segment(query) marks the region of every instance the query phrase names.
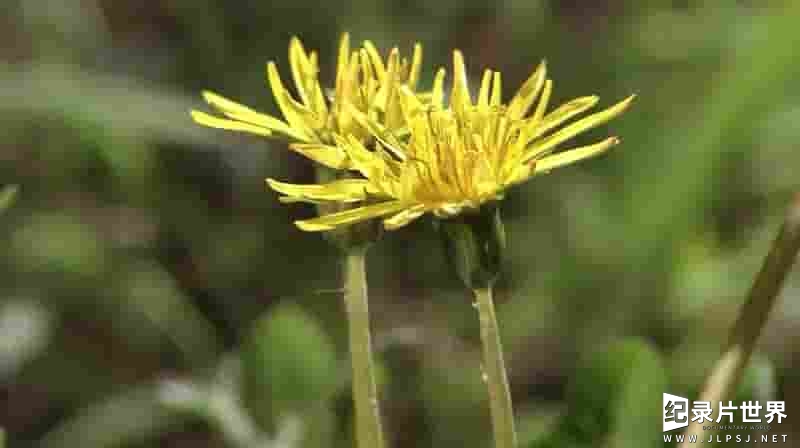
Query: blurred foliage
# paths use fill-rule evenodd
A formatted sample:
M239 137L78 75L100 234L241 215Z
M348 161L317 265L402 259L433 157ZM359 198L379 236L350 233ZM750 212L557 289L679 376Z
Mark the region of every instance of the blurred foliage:
M244 399L265 427L274 431L280 421L292 416L303 415L329 401L340 382L337 377L337 364L332 345L317 322L294 305L278 305L268 315L260 318L255 323L246 341L242 356L245 375Z
M4 210L12 205L13 201L17 194L18 190L18 186L5 186L0 192L0 212L4 211Z
M290 221L313 214L311 206L283 207L264 187L265 176L300 182L312 180L313 168L281 143L202 128L190 122L187 110L200 104L199 90L209 88L260 110L277 111L264 81L265 63L273 59L287 76L287 45L292 34L319 51L323 78L331 82L338 33L348 29L355 40L372 39L382 49L419 40L426 46L423 84L431 81L436 66L450 64L450 48L463 49L473 78L487 65L502 71L510 93L544 57L555 81L554 102L597 93L606 105L633 92L639 95L632 110L601 133L620 135L624 143L608 155L520 186L503 203L509 254L497 287L498 308L522 439L530 446L657 446L662 441L656 410L662 392L693 397L715 359L778 225L787 197L800 188L798 58L799 2L620 1L386 2L262 2L87 0L9 0L0 19L0 172L3 185L20 185L13 205L0 218L0 422L12 447L347 447L352 435L346 344L336 251L318 235L300 233ZM429 221L388 235L372 250L369 271L374 334L384 371L380 396L392 446L489 447L488 411L480 375L477 316L449 268ZM795 273L788 282L739 394L800 403L800 301L800 278ZM797 425L782 425L792 441L800 437Z
M593 446L599 440L605 440L604 445L618 447L639 447L656 446L661 442L651 436L659 432L661 424L661 406L647 406L643 403L657 403L667 385L667 379L657 352L643 342L632 340L611 347L596 354L576 372L567 400L571 410L563 419L555 433L555 442L550 446Z

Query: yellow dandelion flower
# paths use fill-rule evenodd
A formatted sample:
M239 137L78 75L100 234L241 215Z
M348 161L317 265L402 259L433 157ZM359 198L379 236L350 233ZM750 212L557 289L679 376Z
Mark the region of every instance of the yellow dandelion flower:
M462 53L454 51L453 84L447 108L443 104L444 69L439 70L428 102L423 103L407 86L399 86L401 112L408 130L408 136L399 135L352 107L353 116L371 130L378 140L372 152L356 136L336 137L338 147L342 148L363 178L318 185L297 185L268 180L271 187L284 195L282 201L333 201L357 203L367 200L379 202L295 223L305 231L324 231L374 218L383 218L384 227L390 230L401 227L428 212L440 217L449 217L502 197L504 190L533 176L600 154L620 142L618 138L610 137L591 145L555 152L559 145L579 134L607 122L627 109L634 95L610 107L567 124L570 120L587 111L598 103L598 96L576 98L548 112L547 108L553 85L546 75L546 65L543 61L506 105L501 98L501 73L488 70L484 72L476 100L471 100Z
M288 48L291 73L299 99L294 98L285 87L274 62L267 64L267 77L278 106L283 116L283 120L259 112L209 91L202 92L204 99L224 116L220 117L196 110L191 111L192 118L198 123L209 127L244 132L264 136L284 136L292 141L292 149L317 162L334 169L350 169L350 161L346 152L334 145L333 134L352 135L359 139L370 138L370 130L354 118L354 113L359 113L393 131L399 131L404 125L397 88L402 84L412 91L416 89L422 61L422 48L416 43L411 61L400 57L398 49L394 48L384 62L373 43L366 40L361 48L351 51L349 35L345 33L340 40L334 88L326 93L319 81L318 57L316 52L307 52L298 38L293 37Z

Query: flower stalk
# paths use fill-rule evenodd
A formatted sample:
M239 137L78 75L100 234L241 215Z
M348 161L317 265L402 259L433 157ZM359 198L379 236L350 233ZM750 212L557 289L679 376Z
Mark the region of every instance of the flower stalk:
M770 312L773 308L787 275L796 261L800 252L800 193L796 193L789 207L783 224L750 290L747 300L740 310L737 321L732 329L727 346L708 377L698 400L716 403L729 397L739 383L748 364L756 344L767 322ZM693 423L688 427L686 441L692 435L699 435L702 431L702 424ZM682 446L689 446L687 441Z
M367 251L366 247L348 249L345 254L344 285L344 296L349 328L349 344L352 368L352 388L355 411L355 423L357 446L361 448L385 448L378 401L374 362L372 354L368 305L365 256Z
M517 445L512 402L497 319L493 299L493 285L500 271L506 244L506 238L498 204L495 200L485 204L477 210L453 218L436 221L443 239L446 256L466 288L472 291L479 316L482 351L482 377L487 386L495 448L513 448Z
M473 290L476 300L476 307L479 314L481 339L483 354L483 378L488 388L492 424L495 444L495 448L513 448L517 445L512 403L508 379L505 367L502 347L492 295L492 286Z

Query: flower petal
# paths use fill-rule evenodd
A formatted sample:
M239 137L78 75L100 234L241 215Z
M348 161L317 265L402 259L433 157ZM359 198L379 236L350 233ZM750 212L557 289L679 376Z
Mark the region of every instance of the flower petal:
M293 99L282 83L280 76L274 63L269 61L267 68L268 74L268 79L276 101L283 115L292 128L301 133L307 136L306 141L312 140L313 131L316 128L322 127L322 123L318 123L317 117L313 117L312 111L308 109Z
M476 104L479 110L484 110L488 107L489 101L489 93L492 76L492 71L487 69L483 74L480 87L478 93L477 103Z
M409 70L408 78L406 83L410 89L415 90L417 86L419 79L421 71L423 54L422 51L422 47L419 43L415 43L414 47L411 66Z
M399 90L399 101L404 118L406 122L410 122L416 118L418 114L425 112L425 107L418 97L406 86L401 86Z
M444 86L444 82L446 75L446 71L444 68L440 68L437 72L435 76L432 88L430 102L431 105L437 108L443 108Z
M450 98L450 105L457 114L462 114L472 105L468 85L464 60L462 53L458 50L453 51L453 85Z
M379 52L373 42L366 40L363 44L364 49L365 49L374 70L377 78L381 83L385 82L386 76L386 68L381 57Z
M590 109L596 105L599 99L596 95L576 98L563 104L548 114L537 119L533 118L529 119L525 127L525 131L529 142L550 130L560 125L571 118L576 116Z
M304 141L306 136L292 128L284 122L278 119L265 114L259 113L252 109L209 91L203 91L202 94L206 102L210 105L216 108L231 119L262 127L298 140Z
M350 38L349 33L344 32L342 35L340 41L337 59L336 78L335 85L338 91L343 81L342 77L346 76L349 64L350 48Z
M429 208L423 204L417 204L406 209L389 218L383 220L383 225L386 230L395 230L408 224L422 216Z
M406 160L406 154L400 148L403 146L396 136L376 120L371 118L356 107L356 106L349 102L347 106L348 111L356 122L366 129L395 157L400 160Z
M295 224L302 230L310 232L323 231L331 230L337 227L350 225L359 222L374 218L380 217L399 212L409 207L408 203L404 201L389 201L347 210L307 220L295 221Z
M400 60L399 51L396 47L391 50L388 58L388 62L385 75L372 101L372 105L381 111L386 112L389 99L396 87L396 84L399 79L399 70Z
M365 200L367 196L366 189L369 185L368 181L364 179L343 179L324 184L294 184L281 182L273 179L267 179L267 184L274 190L287 196L287 198L281 202L302 202L335 201L345 203L359 202Z
M390 170L388 162L385 158L381 157L379 152L371 151L367 149L358 139L351 135L346 139L334 134L334 136L337 146L343 149L347 154L351 168L359 172L366 178L372 181L376 181L385 177Z
M216 117L201 111L193 110L190 112L193 120L197 123L201 125L213 128L237 131L245 132L265 136L272 136L273 134L272 130L240 121L233 120Z
M541 155L549 152L559 144L577 135L590 129L605 123L625 111L629 106L635 97L635 94L620 102L600 112L595 113L584 118L558 131L536 143L529 148L523 156L522 163L525 163Z
M502 90L501 73L495 70L493 78L492 91L490 101L490 106L496 107L501 105L502 99Z
M600 142L592 145L581 147L565 151L552 155L544 157L536 162L534 168L534 173L547 172L579 161L588 158L598 155L606 151L612 147L620 143L620 139L616 137L610 137Z
M557 154L546 156L538 160L530 162L520 166L506 184L511 185L520 183L535 175L549 172L554 169L562 167L600 154L620 143L620 139L616 137L609 137L601 142L560 152Z
M308 79L309 72L311 68L307 54L300 40L296 36L291 38L289 49L289 57L290 67L297 92L305 105L310 106L311 104Z
M303 103L317 115L324 116L328 113L322 89L318 81L318 69L315 58L315 53L307 54L301 42L297 37L293 37L290 43L289 54L290 66L295 85Z
M509 116L513 119L520 119L525 115L534 101L545 83L546 75L546 62L542 61L529 78L525 81L509 104L508 109Z
M316 162L334 169L348 169L350 166L349 159L345 151L340 147L315 143L299 144L290 144L291 149Z
M552 92L552 88L553 84L552 80L546 79L539 101L533 115L531 119L534 121L538 121L541 120L545 113Z

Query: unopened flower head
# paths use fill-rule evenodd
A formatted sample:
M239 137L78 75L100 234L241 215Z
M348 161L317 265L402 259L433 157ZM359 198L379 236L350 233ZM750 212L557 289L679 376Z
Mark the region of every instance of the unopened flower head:
M351 51L349 35L344 33L340 41L334 89L324 89L320 83L317 52L307 52L298 38L292 38L289 48L289 59L292 77L299 99L295 99L285 87L274 62L268 62L267 77L277 104L283 116L284 120L261 113L209 91L202 92L204 99L225 117L220 117L196 110L192 110L192 117L198 123L210 127L250 133L263 136L284 136L292 141L292 149L321 164L336 169L351 169L347 153L334 145L333 134L352 136L360 141L371 139L369 130L353 117L353 113L361 113L388 129L395 130L404 126L399 100L398 88L402 85L412 91L416 89L422 62L422 48L416 43L411 60L401 58L397 48L392 49L385 62L372 42L366 40L361 48Z
M424 103L408 86L399 86L399 105L406 128L403 135L359 111L357 106L351 108L352 115L374 134L377 141L374 150L368 149L357 135L333 136L364 179L349 179L321 185L295 185L269 180L271 187L284 194L283 201L335 201L348 203L379 202L295 223L305 231L324 231L374 218L382 218L386 229L396 229L429 212L439 217L449 217L501 198L505 189L539 174L600 154L620 142L618 138L610 137L593 144L556 152L562 143L621 114L631 104L632 96L606 109L565 124L595 106L599 99L595 95L577 98L547 112L553 82L546 77L546 64L542 62L507 104L501 98L501 73L488 70L484 72L476 100L471 99L462 54L455 50L453 60L453 84L447 108L443 103L444 69L437 73L431 95Z

